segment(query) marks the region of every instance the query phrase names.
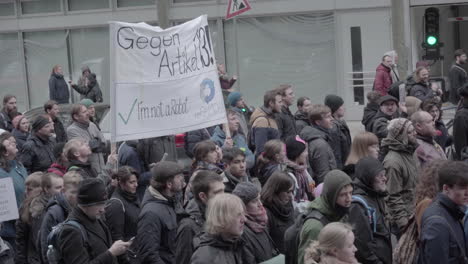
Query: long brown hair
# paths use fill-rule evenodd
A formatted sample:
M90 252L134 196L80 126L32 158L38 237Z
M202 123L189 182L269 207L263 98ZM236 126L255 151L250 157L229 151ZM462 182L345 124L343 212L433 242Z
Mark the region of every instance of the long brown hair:
M353 140L351 147L350 153L345 163L345 165L354 164L356 164L360 159L369 155L368 147L379 143L376 135L370 132L361 132L354 137Z
M416 206L420 201L421 201L427 198L432 199L436 196L436 194L440 191L438 186L439 182L439 177L438 173L441 166L448 162L444 160L437 160L430 163L420 171L419 176L419 180L415 188L415 197L414 202Z
M287 192L294 184L293 180L288 174L284 172L276 171L269 177L267 181L263 187L261 191L261 199L263 203L268 204L272 204L278 201L278 195L282 192Z

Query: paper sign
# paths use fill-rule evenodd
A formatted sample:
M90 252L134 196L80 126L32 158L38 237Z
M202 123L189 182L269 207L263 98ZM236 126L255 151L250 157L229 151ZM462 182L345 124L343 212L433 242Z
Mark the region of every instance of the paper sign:
M0 222L3 222L19 218L18 210L13 182L11 178L4 178L0 180Z
M222 94L206 14L186 23L165 30L143 23L110 22L111 68L111 79L112 141L119 141L171 135L212 126L227 122Z

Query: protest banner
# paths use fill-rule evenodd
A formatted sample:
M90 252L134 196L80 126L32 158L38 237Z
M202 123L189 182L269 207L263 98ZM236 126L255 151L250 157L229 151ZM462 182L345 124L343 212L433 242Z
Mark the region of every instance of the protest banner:
M3 222L11 220L18 219L19 216L17 206L16 198L12 178L4 178L0 180L0 222Z
M207 127L227 122L222 94L206 14L188 22L165 30L143 23L110 22L111 110L111 127L112 141L119 141L171 135Z

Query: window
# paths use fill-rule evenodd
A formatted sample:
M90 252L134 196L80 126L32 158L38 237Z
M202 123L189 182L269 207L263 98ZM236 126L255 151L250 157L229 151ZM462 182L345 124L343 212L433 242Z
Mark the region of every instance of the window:
M44 13L48 13L61 12L62 8L61 4L61 0L36 0L34 1L24 0L19 1L21 2L22 14L31 14Z
M90 10L99 9L105 9L109 8L109 0L68 0L68 3L69 11Z
M142 6L146 6L155 5L155 0L117 0L117 6L118 8L131 7Z
M0 4L0 17L3 16L15 16L15 13L14 2L15 1L11 0L9 4L8 1L4 1L1 3ZM6 2L8 3L5 3Z

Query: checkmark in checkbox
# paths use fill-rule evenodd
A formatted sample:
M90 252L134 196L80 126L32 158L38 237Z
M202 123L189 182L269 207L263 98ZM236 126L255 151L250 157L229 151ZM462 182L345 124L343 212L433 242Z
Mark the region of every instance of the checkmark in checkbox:
M120 118L121 118L125 125L127 125L131 115L138 100L139 99L135 99L130 110L126 119L123 116L120 112L118 114Z

